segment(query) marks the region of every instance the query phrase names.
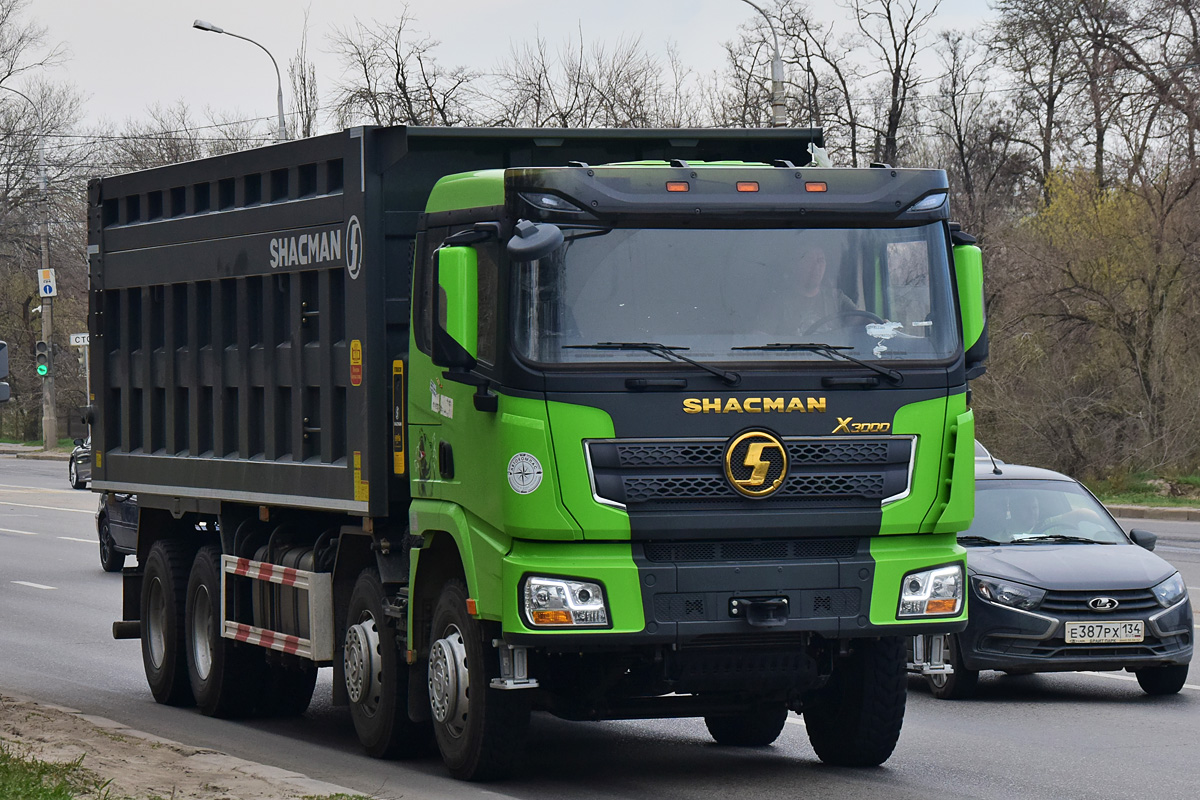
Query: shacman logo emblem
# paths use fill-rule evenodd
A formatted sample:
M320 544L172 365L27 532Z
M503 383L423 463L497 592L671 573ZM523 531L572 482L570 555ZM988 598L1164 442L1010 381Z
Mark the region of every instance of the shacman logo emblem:
M746 497L763 498L770 496L783 486L788 472L788 460L786 447L778 437L765 431L750 431L738 435L730 441L726 448L724 460L726 478L735 490Z

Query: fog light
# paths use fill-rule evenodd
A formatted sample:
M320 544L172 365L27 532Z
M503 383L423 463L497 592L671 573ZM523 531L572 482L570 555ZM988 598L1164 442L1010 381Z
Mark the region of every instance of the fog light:
M930 616L945 616L958 614L962 607L964 594L963 589L964 584L962 566L958 564L910 573L901 582L901 593L898 614L898 618L912 618Z
M523 595L526 619L532 627L606 627L608 623L608 613L601 586L594 583L564 579L533 576L526 579Z

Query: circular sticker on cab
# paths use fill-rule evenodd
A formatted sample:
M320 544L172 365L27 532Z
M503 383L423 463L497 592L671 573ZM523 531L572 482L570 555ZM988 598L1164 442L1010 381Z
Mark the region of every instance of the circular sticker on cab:
M523 495L530 494L538 488L542 480L543 473L542 466L536 457L529 453L521 452L514 455L509 462L507 471L509 484L516 493Z

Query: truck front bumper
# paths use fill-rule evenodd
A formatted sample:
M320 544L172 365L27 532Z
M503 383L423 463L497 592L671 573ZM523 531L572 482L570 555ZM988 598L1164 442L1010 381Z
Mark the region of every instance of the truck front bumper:
M898 620L896 616L901 580L907 572L964 560L952 534L835 539L739 540L727 548L710 542L630 543L574 542L570 543L516 542L503 563L505 642L545 649L582 651L644 645L670 645L678 647L803 643L812 634L831 639L962 631L966 624L965 606L956 616L937 619ZM524 612L523 581L531 575L587 581L603 587L609 620L606 627L534 629Z

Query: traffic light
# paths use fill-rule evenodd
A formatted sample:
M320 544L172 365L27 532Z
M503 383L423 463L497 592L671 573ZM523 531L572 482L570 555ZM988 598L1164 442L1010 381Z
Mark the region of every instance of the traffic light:
M50 353L48 343L43 341L38 341L35 346L36 364L36 369L39 376L47 376L50 368Z
M0 340L0 403L10 400L11 392L9 384L4 380L8 375L8 355L7 344Z

